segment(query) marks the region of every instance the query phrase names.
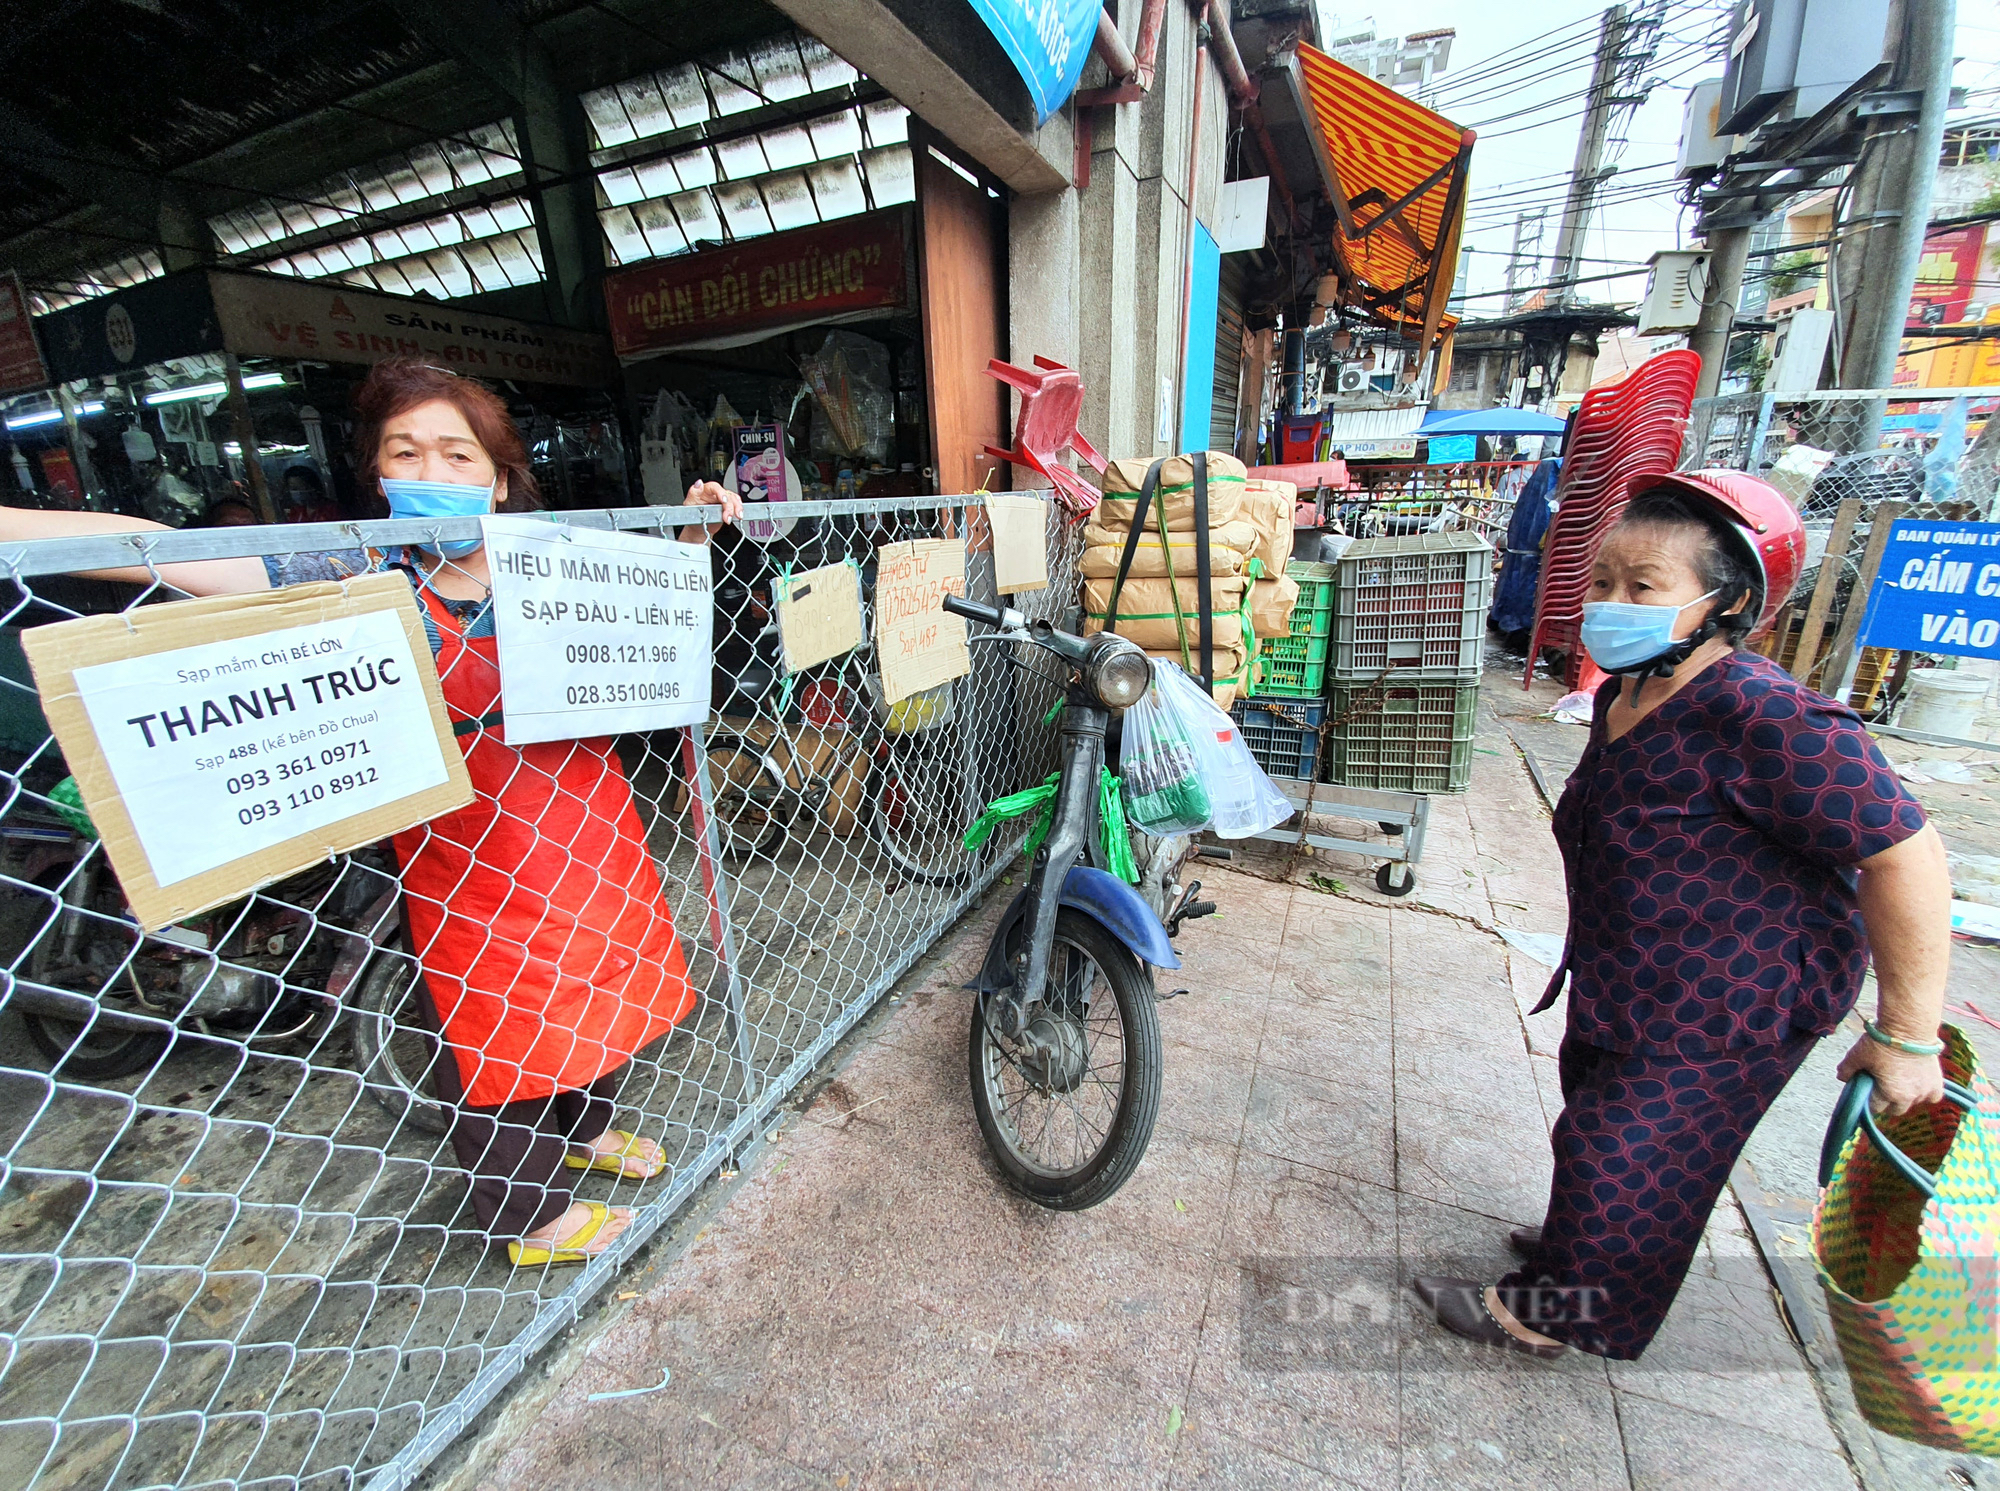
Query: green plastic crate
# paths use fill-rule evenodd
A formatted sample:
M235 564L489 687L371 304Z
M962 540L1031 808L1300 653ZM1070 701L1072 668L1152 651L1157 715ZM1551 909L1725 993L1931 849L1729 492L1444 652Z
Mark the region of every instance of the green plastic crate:
M1304 699L1321 698L1330 639L1324 636L1306 637L1294 636L1259 643L1258 655L1251 665L1250 696Z
M1300 585L1300 594L1291 612L1289 636L1259 643L1259 654L1252 666L1251 696L1316 699L1321 698L1332 627L1332 607L1336 574L1334 565L1293 560L1285 572Z
M1334 601L1338 580L1338 568L1333 564L1293 560L1286 565L1286 575L1300 585L1300 593L1293 610L1290 630L1293 637L1307 636L1322 637L1331 635Z
M1447 682L1385 682L1376 690L1367 685L1332 685L1329 690L1330 743L1326 752L1329 782L1350 787L1453 794L1469 786L1479 685Z

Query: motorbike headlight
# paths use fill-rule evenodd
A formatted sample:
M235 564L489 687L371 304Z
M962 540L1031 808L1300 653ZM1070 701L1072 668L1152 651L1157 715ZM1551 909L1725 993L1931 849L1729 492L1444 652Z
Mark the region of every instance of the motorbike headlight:
M1146 693L1152 683L1152 666L1144 652L1132 642L1108 633L1101 633L1085 670L1085 680L1089 688L1107 708L1122 710L1136 704Z

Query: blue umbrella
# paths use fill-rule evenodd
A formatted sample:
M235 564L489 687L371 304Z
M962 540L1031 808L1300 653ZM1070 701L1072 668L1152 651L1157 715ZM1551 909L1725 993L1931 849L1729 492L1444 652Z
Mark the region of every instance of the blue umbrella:
M1560 435L1566 427L1566 420L1535 411L1503 407L1481 410L1432 410L1427 413L1417 434L1424 437L1458 434L1489 435Z

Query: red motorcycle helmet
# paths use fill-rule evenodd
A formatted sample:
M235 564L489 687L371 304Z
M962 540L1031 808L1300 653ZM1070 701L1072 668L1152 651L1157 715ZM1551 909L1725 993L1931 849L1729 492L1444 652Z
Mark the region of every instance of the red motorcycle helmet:
M1634 479L1631 496L1664 489L1683 496L1722 519L1730 532L1739 537L1742 550L1752 559L1762 579L1758 620L1748 636L1753 639L1767 632L1796 584L1805 559L1805 529L1798 511L1775 487L1746 473L1725 469L1652 473Z

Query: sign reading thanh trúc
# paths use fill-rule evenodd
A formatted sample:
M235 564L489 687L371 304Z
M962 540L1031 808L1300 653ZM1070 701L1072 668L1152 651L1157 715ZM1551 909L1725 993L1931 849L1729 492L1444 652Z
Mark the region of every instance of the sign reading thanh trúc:
M605 290L612 340L619 356L628 357L723 337L823 320L855 311L904 304L906 291L903 212L889 210L757 238L725 247L641 263L608 275Z

